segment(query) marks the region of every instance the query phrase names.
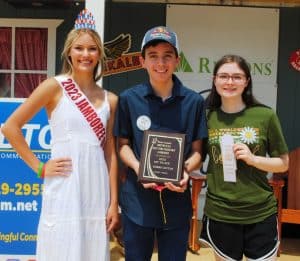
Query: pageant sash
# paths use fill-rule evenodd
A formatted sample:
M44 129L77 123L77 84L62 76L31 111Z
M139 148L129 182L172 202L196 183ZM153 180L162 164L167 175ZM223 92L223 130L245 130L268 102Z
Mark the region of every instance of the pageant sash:
M78 109L82 114L97 137L102 147L104 147L105 140L106 134L106 130L103 124L101 119L97 114L93 106L84 94L79 88L76 83L72 78L61 76L57 76L59 77L55 77L55 78L59 83L64 90L67 95L72 102Z

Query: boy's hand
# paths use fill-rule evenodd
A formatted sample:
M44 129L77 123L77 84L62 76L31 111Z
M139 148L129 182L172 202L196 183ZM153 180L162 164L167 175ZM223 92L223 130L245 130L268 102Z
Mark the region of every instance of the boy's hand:
M163 185L159 185L156 183L142 183L143 187L146 189L153 189L159 191L161 191L165 188L167 187Z
M176 192L183 193L187 188L189 177L189 176L185 170L183 174L183 178L184 179L180 180L179 186L175 185L174 184L170 182L166 182L165 185L165 187L172 191Z
M156 183L141 183L145 189L150 189L150 188L154 189L157 185Z

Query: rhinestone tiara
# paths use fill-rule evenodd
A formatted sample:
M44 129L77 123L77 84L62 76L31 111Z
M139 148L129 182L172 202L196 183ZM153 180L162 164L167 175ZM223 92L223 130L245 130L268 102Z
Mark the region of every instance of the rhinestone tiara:
M90 13L87 9L83 9L78 15L76 20L75 21L74 28L77 29L89 29L96 30L95 21L93 16L91 12Z

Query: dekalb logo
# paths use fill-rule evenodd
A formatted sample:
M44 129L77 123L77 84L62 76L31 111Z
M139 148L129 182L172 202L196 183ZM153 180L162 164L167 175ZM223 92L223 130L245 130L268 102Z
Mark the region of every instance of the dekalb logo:
M106 60L104 64L104 76L107 76L119 73L135 70L141 69L142 67L139 60L140 52L127 53L131 47L131 34L121 34L111 41L104 43L104 49L106 57Z

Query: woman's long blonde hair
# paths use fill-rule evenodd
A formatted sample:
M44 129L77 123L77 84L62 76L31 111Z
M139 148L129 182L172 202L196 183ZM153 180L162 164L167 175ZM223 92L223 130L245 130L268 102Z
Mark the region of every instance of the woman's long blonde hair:
M94 70L93 76L95 81L98 81L103 75L104 64L105 56L104 47L100 37L98 33L95 31L91 29L83 28L85 29L74 29L70 31L67 37L65 42L63 51L61 55L62 61L62 69L61 73L64 74L70 74L73 72L73 68L72 63L69 56L71 48L74 42L75 41L83 34L87 33L88 34L92 37L96 44L100 55L99 58L97 65ZM100 65L100 69L99 71L99 67Z

